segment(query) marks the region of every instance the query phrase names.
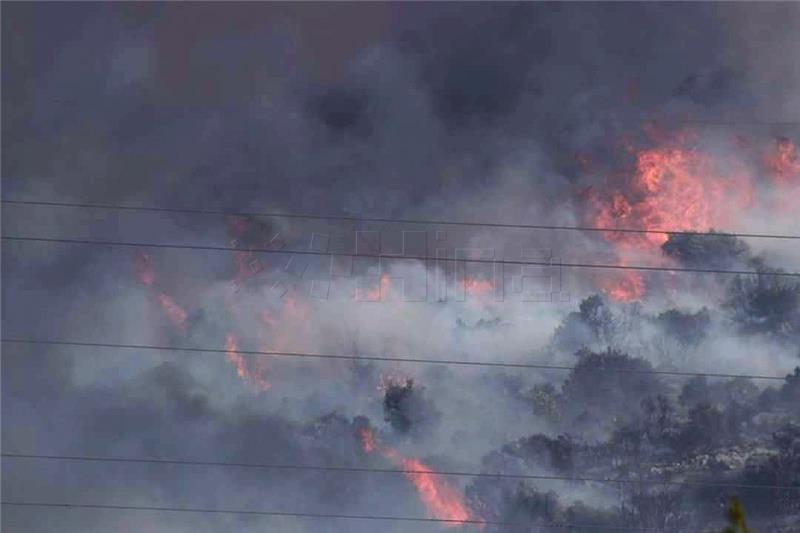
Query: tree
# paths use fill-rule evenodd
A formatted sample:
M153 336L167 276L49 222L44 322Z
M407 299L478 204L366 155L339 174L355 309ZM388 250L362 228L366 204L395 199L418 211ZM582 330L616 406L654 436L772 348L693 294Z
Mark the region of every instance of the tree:
M750 533L751 531L746 524L744 508L743 506L736 496L732 496L730 504L727 513L729 524L722 533Z

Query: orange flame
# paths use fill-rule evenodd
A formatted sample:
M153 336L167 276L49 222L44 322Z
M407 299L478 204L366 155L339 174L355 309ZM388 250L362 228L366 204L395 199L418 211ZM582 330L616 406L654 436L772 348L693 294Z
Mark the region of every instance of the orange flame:
M248 373L245 360L241 354L237 353L238 345L236 338L233 334L229 333L226 337L225 347L226 353L226 357L236 368L237 374L241 379L245 379Z
M766 165L772 176L774 181L780 184L788 184L794 182L800 181L800 161L795 144L790 140L786 138L781 138L776 141L774 148L766 155L765 160Z
M483 295L491 293L494 289L494 285L492 281L487 279L473 278L465 277L460 280L467 292L477 295Z
M720 161L690 145L691 135L684 132L669 138L661 134L657 136L665 143L657 147L642 150L635 154L635 165L632 173L616 188L607 193L589 193L591 205L590 223L602 227L641 228L649 230L707 231L730 223L738 209L749 205L752 200L753 188L751 176L740 161ZM622 264L627 264L632 258L647 255L659 261L664 261L658 249L669 237L664 233L610 233L604 233L604 238L613 244ZM644 280L639 273L627 272L604 279L603 288L614 300L631 301L640 299L645 293Z
M226 358L235 366L238 377L244 381L252 385L259 390L264 391L268 390L272 385L265 379L264 374L265 368L261 365L257 365L255 371L250 370L244 357L238 351L238 344L235 334L229 333L226 337L225 348Z
M366 453L372 453L376 448L376 441L374 433L368 428L361 428L358 432L359 438L361 442L363 451Z
M431 472L430 468L419 460L411 458L400 458L399 461L408 479L412 482L428 512L433 518L453 521L446 525L457 526L471 519L471 515L458 492L439 476Z
M185 332L187 316L186 311L164 292L158 291L155 296L161 307L175 326L180 330ZM134 268L139 282L148 287L155 288L155 275L150 254L138 249L134 257Z
M157 296L159 302L162 308L175 326L181 329L185 329L187 315L186 311L175 302L171 297L164 293L158 293Z
M404 471L404 475L409 479L417 492L428 513L432 518L449 521L446 525L450 527L461 525L473 518L461 496L445 479L435 473L426 465L417 459L403 457L394 449L386 446L380 447L372 430L368 428L362 428L357 432L364 451L370 453L377 449L382 455L396 464Z
M150 255L141 250L138 249L134 257L134 266L137 277L142 284L146 286L153 286L155 278Z
M643 278L639 273L631 271L623 271L603 280L601 284L602 289L615 301L627 303L640 300L645 295L645 287Z
M747 205L752 199L752 187L748 176L744 174L736 175L721 174L711 158L693 149L673 148L654 148L638 152L635 173L622 190L614 191L606 201L596 201L594 222L603 226L642 227L649 230L667 229L682 231L708 231L715 225L723 224L731 218L733 209L726 201L732 201L739 206ZM659 246L667 240L668 236L662 233L637 234L623 233L607 233L609 240L637 248L647 247L647 240L651 245Z
M382 274L378 286L372 289L362 290L364 289L358 289L359 300L364 301L381 301L384 295L388 295L389 293L391 279L388 274Z

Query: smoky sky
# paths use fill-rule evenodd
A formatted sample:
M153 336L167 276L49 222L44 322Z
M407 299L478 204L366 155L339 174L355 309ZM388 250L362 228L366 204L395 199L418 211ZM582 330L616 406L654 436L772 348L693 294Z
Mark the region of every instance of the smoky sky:
M650 146L663 133L693 128L703 148L719 159L745 158L756 197L717 230L797 235L800 227L792 212L768 207L800 198L796 190L775 192L756 150L773 146L777 138L800 143L799 4L789 3L91 3L6 3L2 15L2 199L367 217L587 225L588 197L613 189L631 168L629 146ZM702 478L774 483L775 464L799 466L795 438L797 381L754 382L747 390L710 381L685 389L685 378L598 374L598 368L789 375L800 362L800 285L792 278L678 275L646 277L646 295L632 303L617 303L603 293L601 273L570 270L549 276L545 299L476 302L480 283L442 299L433 279L477 278L498 283L490 264L439 272L436 265L283 255L245 256L211 250L161 249L147 252L155 282L137 281L136 250L125 247L3 241L2 337L223 348L234 333L243 349L418 357L479 362L513 361L577 367L572 371L524 371L355 361L248 359L244 367L268 375L268 388L236 370L225 354L4 344L2 363L2 444L3 452L389 468L388 458L364 450L358 431L370 426L382 443L437 470L621 476L617 448L633 457L630 435L638 432L657 444L637 449L637 469L647 460L687 464L720 449L744 456L757 448L773 450L771 463ZM3 500L425 517L427 511L408 479L398 474L73 462L3 457ZM229 216L3 204L3 235L227 246L232 242L263 248L351 252L366 245L362 235L380 235L380 250L491 249L500 256L615 263L620 249L599 234L323 220L246 218L244 231ZM725 493L702 493L694 503L671 493L624 494L615 487L572 482L512 482L454 477L447 480L481 519L585 524L592 532L621 527L672 527L682 532L722 526ZM7 508L1 516L6 531L441 531L443 524L74 509ZM654 259L689 268L799 271L796 240L674 237L629 260ZM796 493L781 496L786 506L753 514L766 531L800 516ZM352 297L401 286L407 295L426 287L420 302ZM525 293L531 274L524 271L500 275L509 294ZM711 419L724 437L703 439ZM165 300L186 312L176 320ZM385 288L381 268L397 281ZM753 506L767 502L748 491Z

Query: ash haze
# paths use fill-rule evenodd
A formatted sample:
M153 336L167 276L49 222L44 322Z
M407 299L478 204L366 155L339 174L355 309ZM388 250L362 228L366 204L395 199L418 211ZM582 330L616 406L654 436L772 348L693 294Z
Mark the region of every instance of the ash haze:
M757 531L799 531L800 511L800 278L766 274L800 272L798 240L691 234L700 231L800 236L800 39L800 3L4 3L2 15L2 199L344 216L345 221L2 204L2 235L226 247L232 250L159 248L3 240L2 338L210 348L216 353L4 343L2 362L2 453L400 469L391 473L54 460L2 457L2 529L9 532L280 531L304 533L443 531L485 532L645 530L687 532L723 530L727 500L737 494ZM428 522L18 506L16 502L431 518ZM360 217L677 230L689 234L619 233L356 221ZM250 355L240 349L551 366L537 369ZM508 265L496 260L750 271L743 275ZM441 476L430 470L557 477L553 479ZM701 377L670 372L773 376L779 379ZM624 483L585 482L573 478L618 479ZM460 259L424 261L403 256Z

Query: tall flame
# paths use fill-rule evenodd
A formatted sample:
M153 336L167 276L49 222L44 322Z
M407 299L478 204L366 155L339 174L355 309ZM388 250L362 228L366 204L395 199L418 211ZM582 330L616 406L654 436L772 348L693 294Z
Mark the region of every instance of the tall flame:
M463 501L461 495L444 480L439 476L431 472L429 467L417 459L401 457L397 458L405 472L405 474L415 487L423 503L432 517L439 519L452 521L448 525L455 526L463 523L471 519L471 515Z
M257 361L254 370L248 366L247 361L239 351L238 344L236 336L232 333L226 335L225 350L226 358L235 366L238 377L244 381L250 384L258 390L265 391L269 389L271 385L264 375L266 370L265 366L261 364Z
M246 379L248 373L244 357L238 353L238 344L235 335L229 332L226 337L225 347L226 353L226 357L236 368L238 376L242 379Z
M471 514L458 491L439 475L434 473L428 466L418 459L404 457L391 447L379 445L373 431L368 428L362 428L357 432L364 452L369 454L378 449L382 455L396 464L403 470L406 477L411 482L431 518L448 521L447 526L451 527L461 525L468 521L473 519Z
M738 210L750 204L752 200L753 188L751 177L740 160L722 161L692 145L692 136L684 132L671 138L659 135L662 144L635 152L635 163L631 173L608 192L590 194L591 211L589 219L593 225L603 227L640 228L656 231L652 233L634 233L612 232L604 233L604 238L614 245L621 264L629 264L633 258L645 256L658 261L664 261L658 249L669 236L656 230L691 231L707 231L716 227L728 225ZM645 284L641 274L628 271L616 273L604 279L603 288L614 299L625 301L638 300L645 294Z
M164 312L177 329L185 333L187 313L173 298L163 291L157 290L155 292L156 299ZM155 290L156 283L155 274L152 264L151 256L147 253L141 250L137 250L134 259L134 267L138 280L145 286Z
M796 146L790 139L784 138L778 138L774 147L768 152L765 158L765 163L774 181L780 184L800 183L800 158L798 154Z
M174 325L181 330L185 329L187 317L187 312L180 306L168 295L162 292L157 294L157 298L162 308Z

